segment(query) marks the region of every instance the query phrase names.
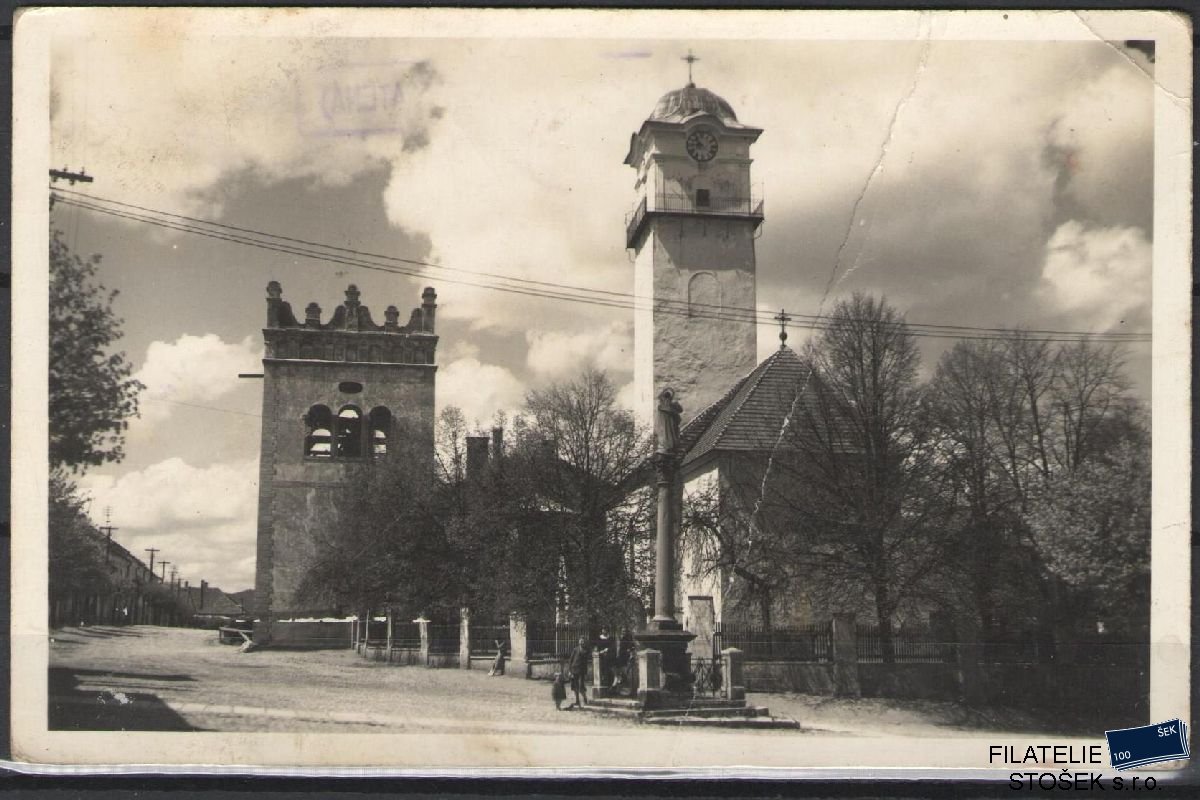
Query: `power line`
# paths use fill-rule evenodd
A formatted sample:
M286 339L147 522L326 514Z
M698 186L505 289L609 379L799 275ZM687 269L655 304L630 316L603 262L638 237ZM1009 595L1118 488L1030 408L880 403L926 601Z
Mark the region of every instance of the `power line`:
M445 282L529 296L617 308L650 309L686 316L771 324L770 311L671 301L657 301L632 294L454 268L428 262L355 250L201 219L94 196L70 190L61 190L77 196L60 198L61 202L115 217L124 218L163 228L272 251L407 276L431 278ZM913 335L936 338L971 339L1008 338L1014 334L1010 329L909 322L905 325ZM1150 341L1150 334L1141 332L1096 332L1044 329L1022 329L1020 333L1056 341L1071 342L1083 339L1120 342ZM834 316L793 314L796 327L823 331L835 320ZM430 269L442 272L458 273L489 279L485 281L428 275ZM340 257L320 250L349 254L352 258ZM396 264L379 264L364 259L376 259ZM122 208L106 207L105 202Z
M647 310L653 308L656 312L696 318L733 320L763 325L772 324L762 311L725 307L719 312L695 309L698 304L689 304L682 301L654 301L632 295L625 301L490 284L441 276L438 281L546 299L554 299L620 309ZM281 253L300 256L342 265L414 277L430 277L422 271L366 262L360 259L339 258L329 254L287 245L278 245L244 236L223 234L190 225L169 222L138 214L123 212L63 197L61 202L116 217L125 218L164 228ZM1008 339L1014 332L1006 329L973 328L968 326L939 326L903 321L894 324L904 325L914 337L964 340L989 340ZM1150 340L1150 335L1142 333L1096 333L1081 331L1043 331L1024 329L1022 333L1039 335L1039 339L1052 342L1075 342L1091 339L1131 343ZM823 331L832 326L837 317L814 317L798 320L795 327ZM567 291L591 291L567 286Z
M263 237L347 254L359 257L377 259L429 269L472 275L530 286L539 286L562 291L579 292L625 300L653 300L625 292L557 283L443 265L438 263L369 252L271 233L128 203L73 190L64 190L83 198L194 223L243 233L253 237ZM1150 337L1146 332L1095 332L1048 329L1022 329L1024 333L1102 338ZM991 333L1010 335L1012 329L989 327L907 322L908 328ZM771 312L754 308L742 308L681 301L661 301L657 303L672 303L693 311L698 306L711 309L755 315L758 320L767 321ZM831 315L809 315L796 312L792 317L829 323L836 318ZM404 274L424 275L424 271Z
M538 286L563 291L598 295L623 301L613 307L625 307L632 301L652 301L628 293L588 287L582 287L452 267L430 262L356 250L237 226L137 205L72 190L67 190L79 197L193 223L247 234L251 237L263 237L368 258L384 260L428 269L472 275L529 286ZM678 304L680 312L696 317L696 306L721 311L721 318L751 321L746 315L753 315L757 324L767 324L770 312L756 309L660 300L659 304ZM1136 341L1141 337L1149 338L1149 334L1138 332L1093 332L1046 329L1023 329L1024 333L1057 336L1087 337L1107 340ZM1010 329L909 322L905 323L912 331L934 331L939 330L1011 335ZM835 319L829 315L810 315L795 313L793 317L828 323ZM173 229L199 233L191 225ZM425 272L401 271L405 275L425 276ZM153 224L158 222L139 216L134 218ZM487 288L499 288L494 286L469 283ZM321 258L337 260L320 253ZM453 279L439 278L453 283ZM387 269L379 264L375 268Z
M255 418L261 418L261 414L199 404L161 398L144 397L141 401L166 403L176 405L200 409L216 411Z
M549 292L442 277L435 278L446 282L533 296L587 303L611 307L626 308L651 299L624 293L495 275L491 273L455 269L432 263L375 254L282 236L146 208L147 214L157 214L229 230L247 232L247 236L223 234L190 224L158 219L137 213L120 211L85 202L99 198L80 193L80 200L65 197L63 201L80 207L161 227L279 252L330 261L334 263L417 277L429 277L424 270L405 269L353 259L345 259L303 248L266 242L254 237L262 236L336 251L420 266L425 268L484 276L493 276L498 280L560 288ZM768 311L672 301L658 301L659 311L695 317L714 318L769 324ZM957 339L1010 337L1013 331L1007 329L906 322L912 334ZM1118 341L1149 341L1149 333L1095 332L1035 329L1024 329L1023 333L1071 338L1050 341L1074 341L1083 338ZM833 316L795 314L802 318L797 327L822 329L834 320ZM127 208L142 209L146 207L101 199ZM981 334L976 336L938 334L942 331ZM696 305L719 310L719 314L696 310ZM574 292L607 295L599 298L568 293Z

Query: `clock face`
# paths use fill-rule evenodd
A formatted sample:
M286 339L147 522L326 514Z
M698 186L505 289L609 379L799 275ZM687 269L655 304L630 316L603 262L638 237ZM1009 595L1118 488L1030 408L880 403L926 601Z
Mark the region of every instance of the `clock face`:
M718 150L718 140L712 132L704 129L694 131L687 137L686 144L687 153L696 161L705 162L714 158Z

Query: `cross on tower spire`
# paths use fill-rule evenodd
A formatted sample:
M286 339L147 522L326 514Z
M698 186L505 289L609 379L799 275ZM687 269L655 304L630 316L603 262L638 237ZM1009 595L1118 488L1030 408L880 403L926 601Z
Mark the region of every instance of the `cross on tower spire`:
M688 54L680 59L688 63L688 87L694 87L692 71L692 67L695 62L701 60L696 55L695 57L689 47Z
M785 347L788 336L786 328L788 322L792 320L791 316L786 314L785 310L781 308L781 312L772 319L780 323L781 330L779 336L781 343L781 349Z

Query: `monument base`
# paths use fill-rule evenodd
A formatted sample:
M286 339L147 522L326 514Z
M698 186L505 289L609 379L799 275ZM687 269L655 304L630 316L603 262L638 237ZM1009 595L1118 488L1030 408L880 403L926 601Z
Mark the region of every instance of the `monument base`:
M681 625L673 620L661 620L655 619L634 637L639 649L649 649L658 651L661 655L662 686L658 687L652 686L640 686L639 694L643 691L660 689L668 693L679 693L690 696L693 682L690 657L687 647L696 635L683 629Z

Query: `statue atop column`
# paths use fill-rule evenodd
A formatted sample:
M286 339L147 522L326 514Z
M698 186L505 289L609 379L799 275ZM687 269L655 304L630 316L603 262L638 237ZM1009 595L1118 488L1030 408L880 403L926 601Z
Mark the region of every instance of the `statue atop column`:
M675 400L673 389L665 388L658 396L658 401L655 419L656 452L662 454L672 454L678 445L680 437L680 424L682 408L681 404Z

